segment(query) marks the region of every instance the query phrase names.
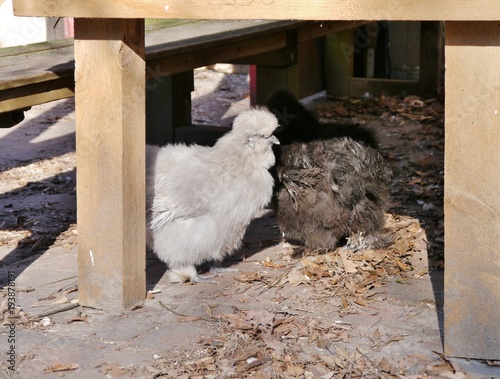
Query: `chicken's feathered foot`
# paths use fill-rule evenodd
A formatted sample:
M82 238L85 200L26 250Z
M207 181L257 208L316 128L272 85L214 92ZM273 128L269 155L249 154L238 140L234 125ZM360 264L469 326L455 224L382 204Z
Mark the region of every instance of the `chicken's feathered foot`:
M203 276L198 274L196 267L193 265L174 269L170 269L168 273L169 279L171 283L177 283L181 284L187 281L194 283L205 283L218 284L218 282L212 279L211 279L214 275Z
M239 272L239 270L234 268L229 268L221 267L217 265L210 265L209 275L199 275L197 271L195 266L187 266L180 268L174 269L170 269L168 273L169 279L171 283L177 283L181 284L188 281L192 283L204 283L219 284L218 282L210 278L214 277L224 273L235 272Z

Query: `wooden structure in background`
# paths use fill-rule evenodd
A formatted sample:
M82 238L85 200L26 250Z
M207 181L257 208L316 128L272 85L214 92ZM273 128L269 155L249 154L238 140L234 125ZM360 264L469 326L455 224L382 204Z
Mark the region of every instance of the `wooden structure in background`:
M146 74L146 114L147 142L162 145L175 140L174 127L191 125L191 92L194 86L193 69L199 67L221 62L227 62L254 65L258 76L259 85L252 98L262 105L273 91L284 88L290 89L300 98L324 90L323 69L311 70L311 67L322 67L322 37L340 30L351 28L361 23L347 22L224 20L188 20L176 21L164 20L146 25L145 44ZM0 127L9 127L24 118L23 111L34 105L74 96L74 51L72 38L23 46L0 49Z
M434 94L441 85L441 81L443 57L441 57L442 45L442 23L437 21L427 21L421 23L420 34L419 80L390 79L359 77L353 75L354 52L361 49L356 44L354 36L355 30L346 30L328 37L326 51L328 63L326 67L327 94L334 96L349 96L358 97L368 92L378 97L383 91L394 94L405 93L424 95ZM371 36L366 36L369 40Z
M144 66L141 60L144 41L139 26L143 22L130 18L194 18L237 19L381 20L441 20L452 21L447 24L445 53L447 57L446 69L445 238L446 267L445 284L445 353L450 356L491 359L500 359L500 329L497 324L500 311L500 159L500 77L498 66L500 58L500 3L495 0L316 0L243 0L223 1L201 0L110 0L105 2L93 0L14 0L15 14L21 16L64 16L80 18L75 25L76 39L77 71L76 82L79 230L81 302L85 305L112 308L118 303L123 307L129 307L144 297L144 267L142 263L144 252L144 137ZM85 276L91 266L103 266L90 284ZM95 74L87 68L97 66L110 74ZM104 295L104 291L115 291L119 299Z

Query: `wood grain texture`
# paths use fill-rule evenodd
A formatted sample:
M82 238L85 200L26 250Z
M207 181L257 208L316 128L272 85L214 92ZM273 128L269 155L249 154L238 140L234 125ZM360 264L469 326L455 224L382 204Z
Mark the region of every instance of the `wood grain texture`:
M229 19L292 19L315 20L483 20L500 20L500 3L496 0L364 0L147 0L110 0L105 2L96 0L14 0L14 13L19 16L48 16L57 17L61 16L76 17L130 18Z
M56 78L46 82L26 84L20 87L12 88L5 90L1 90L0 95L0 113L26 108L28 108L36 104L40 104L56 100L72 97L74 96L74 81L73 77L63 77L61 78Z
M451 22L446 24L446 120L445 135L446 139L445 160L445 310L445 354L449 356L500 360L500 190L500 71L497 66L500 61L500 23Z
M307 38L332 32L338 28L351 26L353 22L260 21L250 20L245 21L223 20L221 21L194 21L160 29L153 29L146 32L146 46L147 74L155 79L167 75L184 72L194 68L223 61L231 61L237 58L245 58L252 64L256 54L267 52L284 47L287 33L291 30L298 28L299 37ZM74 92L74 59L73 39L0 49L0 112L15 110L50 101L73 96Z
M78 260L79 299L82 305L109 310L127 309L145 299L145 281L145 72L144 49L144 20L117 20L75 19L76 137L77 171Z

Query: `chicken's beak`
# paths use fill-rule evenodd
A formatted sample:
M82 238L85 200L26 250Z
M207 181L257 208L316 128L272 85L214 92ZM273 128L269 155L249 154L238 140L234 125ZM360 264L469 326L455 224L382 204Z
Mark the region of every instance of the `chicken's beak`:
M280 143L278 139L278 138L273 135L272 135L266 139L272 144L276 144L279 145Z

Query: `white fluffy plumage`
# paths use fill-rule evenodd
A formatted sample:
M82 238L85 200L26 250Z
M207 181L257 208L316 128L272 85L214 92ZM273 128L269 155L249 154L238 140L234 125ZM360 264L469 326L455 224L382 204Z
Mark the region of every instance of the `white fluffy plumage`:
M273 179L268 170L276 162L271 146L279 142L272 134L278 124L276 117L269 111L262 109L252 109L238 115L234 121L232 130L219 139L213 147L177 145L169 145L162 147L148 145L146 159L147 245L170 269L169 275L172 282L200 282L208 280L197 273L196 266L206 262L219 261L239 247L246 228L259 211L269 203L273 189Z

